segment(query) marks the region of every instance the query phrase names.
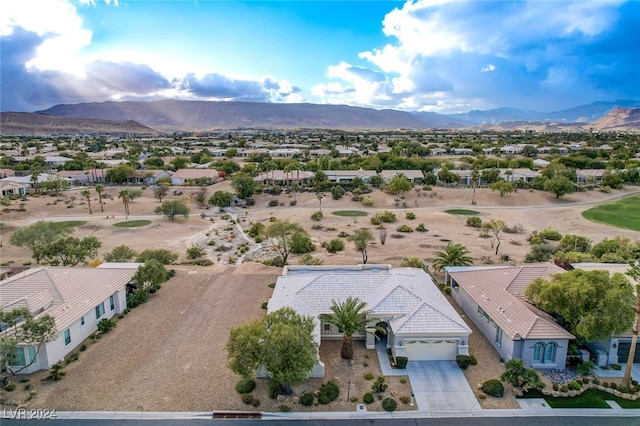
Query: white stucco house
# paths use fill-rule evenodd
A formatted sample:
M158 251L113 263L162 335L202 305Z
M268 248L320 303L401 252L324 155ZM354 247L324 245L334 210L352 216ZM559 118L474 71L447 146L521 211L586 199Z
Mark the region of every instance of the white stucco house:
M528 302L524 296L527 286L537 278L548 280L555 274L565 273L565 270L551 263L538 263L519 266L491 266L445 267L445 281L451 288L451 295L505 361L515 358L520 358L528 365L537 369L565 369L569 341L576 338L558 324L552 317Z
M97 330L97 323L104 318L110 318L126 310L126 287L140 264L133 263L126 265L116 264L112 267L107 263L98 268L84 267L40 267L32 268L0 281L0 308L5 311L20 308L27 308L36 317L47 314L54 318L58 335L54 340L42 344L39 350L35 345L20 345L17 350L17 366L12 366L14 370L28 364L35 358L32 364L20 371L22 375L45 369L62 360L89 336Z
M428 274L417 268L393 268L389 265L366 264L353 266L285 266L282 275L278 278L272 297L268 303L268 313L284 307L291 307L299 313L317 318L321 313L331 314L332 301L343 302L349 297L356 297L365 302L373 320L369 326L379 325L387 329L387 334L382 339L395 357L406 356L410 360L454 360L458 354L468 354L468 338L471 330L446 299ZM316 321L314 333L318 346L326 339L342 339L342 333L332 325ZM354 337L366 340L366 347L374 350L376 341L374 335L368 334ZM320 359L311 374L312 378L324 376L324 365Z

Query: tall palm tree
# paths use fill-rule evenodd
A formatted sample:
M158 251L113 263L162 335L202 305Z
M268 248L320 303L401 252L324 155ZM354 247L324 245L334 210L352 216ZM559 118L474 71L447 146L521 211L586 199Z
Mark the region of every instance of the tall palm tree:
M130 195L128 190L122 190L117 197L123 200L123 202L125 213L125 217L127 221L128 219L129 211L129 207Z
M322 212L322 200L325 196L326 195L322 192L317 192L316 194L316 198L318 199L320 207L320 212Z
M102 195L101 195L104 190L104 186L102 185L96 185L95 187L95 191L98 193L99 197L99 201L101 209L101 212L105 212L104 211L102 199Z
M81 193L86 199L87 201L90 214L91 215L92 215L91 198L91 194L90 190L86 189L81 192Z
M476 198L476 189L480 179L480 172L478 168L473 168L471 175L472 182L473 186L473 194L472 205L474 205L477 203Z
M368 318L369 311L365 310L366 303L357 298L349 297L345 302L339 303L333 300L330 309L333 314L321 314L319 317L320 321L334 325L343 333L341 352L341 358L349 360L353 359L353 335L360 332L375 333L375 332L386 333L385 328L377 326L368 327L368 323L377 323L381 320L373 318Z
M453 243L450 242L444 251L438 252L434 261L433 262L434 271L441 272L446 266L469 266L473 265L473 259L468 254L470 253L468 249L461 244Z

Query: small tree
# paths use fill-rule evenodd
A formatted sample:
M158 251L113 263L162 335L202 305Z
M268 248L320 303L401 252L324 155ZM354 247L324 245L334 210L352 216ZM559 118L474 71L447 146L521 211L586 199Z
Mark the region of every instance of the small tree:
M286 263L288 258L289 253L291 250L291 239L294 234L299 233L304 233L304 231L300 225L296 223L292 223L285 219L286 220L277 220L268 227L266 231L266 236L271 239L272 246L279 252L283 259L283 262Z
M349 240L354 243L357 250L361 252L363 264L366 264L368 260L368 256L367 249L370 242L375 240L370 230L364 229L357 229L352 236L349 237Z
M179 257L178 254L167 249L147 249L138 254L135 262L141 263L145 263L149 260L154 259L165 265L171 264L177 261Z
M122 199L123 204L125 213L125 217L126 221L128 219L129 211L130 194L128 190L121 190L117 198Z
M401 176L394 176L389 182L386 187L387 192L393 195L397 194L404 193L411 190L412 185L410 181L405 178L407 177Z
M39 242L33 248L33 257L39 263L42 259L53 266L76 266L78 263L85 262L87 258L95 258L102 243L95 236L90 236L82 239L74 237L64 237L58 238L50 242Z
M38 243L48 243L60 237L64 237L72 233L73 229L69 227L63 227L53 222L47 221L38 221L31 225L17 228L11 236L9 242L14 245L31 249Z
M499 192L501 197L504 197L505 194L512 193L514 190L513 184L511 182L507 182L503 180L498 180L490 185L489 188L493 191L497 191Z
M30 311L26 308L17 308L10 311L4 311L0 309L0 323L5 325L6 329L3 333L0 333L0 364L3 373L0 377L0 390L6 386L8 377L16 374L35 363L37 360L38 354L43 343L54 340L57 334L54 318L47 314L34 318ZM17 350L24 345L35 347L33 352L23 349L28 355L27 357L25 353L25 365L21 366L15 366L17 359Z
M151 259L144 263L144 265L139 266L132 278L132 281L137 289L141 289L147 291L152 288L159 288L161 284L167 281L168 277L168 273L163 264L157 260Z
M162 215L168 219L173 222L176 216L179 215L183 216L184 218L188 218L190 210L184 201L178 200L170 200L164 202L154 210L156 214Z
M188 258L193 259L197 259L203 257L205 254L205 249L202 247L198 245L193 245L186 250L186 254Z
M567 177L562 175L557 175L552 178L546 180L543 186L544 190L553 193L558 198L567 194L575 192L575 186L573 182Z
M115 247L112 251L105 254L104 259L105 262L128 262L132 259L136 257L137 253L126 245L120 245L122 246Z
M208 203L219 208L219 211L223 211L224 207L228 207L232 204L234 197L232 193L225 191L220 190L215 192L209 199Z
M158 185L153 187L154 196L158 199L160 203L162 203L162 199L169 191L169 190L168 186L164 185Z
M523 360L518 358L514 358L506 362L505 366L505 370L501 376L501 380L506 383L510 384L515 387L521 387L525 385L537 387L541 386L541 380L537 373L532 369L526 368Z
M263 363L263 356L262 343L264 328L263 320L259 320L235 327L230 330L230 335L225 347L227 351L229 359L229 366L232 371L246 379L252 379Z
M491 232L494 236L496 240L495 249L495 254L498 255L500 244L501 244L500 233L508 228L506 224L503 220L497 220L493 219L488 222L483 223L483 229ZM493 249L493 242L492 247Z

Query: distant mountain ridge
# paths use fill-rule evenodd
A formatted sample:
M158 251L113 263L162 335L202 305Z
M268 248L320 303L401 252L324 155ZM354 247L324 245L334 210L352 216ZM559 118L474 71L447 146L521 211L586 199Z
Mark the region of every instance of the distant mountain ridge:
M151 134L156 135L160 133L153 129L131 120L108 120L93 118L59 117L34 113L2 112L0 115L0 134L7 136L26 135L32 136L39 135L68 134L92 134L96 133L111 134Z
M473 110L467 113L446 115L432 112L407 112L387 109L380 110L342 105L290 104L161 100L150 102L117 102L62 104L37 113L60 117L94 118L119 121L130 120L163 132L207 131L239 128L244 127L286 129L315 128L353 130L380 129L416 129L427 128L450 129L462 128L473 129L562 131L595 128L622 130L640 130L635 113L622 114L622 111L640 107L640 101L624 100L613 102L597 102L565 110L548 113L510 108L501 108L484 111ZM603 120L606 116L615 112L617 119Z

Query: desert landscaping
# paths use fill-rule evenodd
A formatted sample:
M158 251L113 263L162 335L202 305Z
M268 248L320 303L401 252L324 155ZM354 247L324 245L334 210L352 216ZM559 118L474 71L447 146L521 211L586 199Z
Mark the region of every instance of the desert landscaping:
M146 303L119 320L116 328L100 340L88 340L77 361L66 366L67 376L59 382L40 382L45 371L27 376L10 397L17 402L30 396L28 407L54 407L59 410L205 411L246 409L234 387L238 378L229 370L224 347L230 328L265 314L261 306L271 295L269 284L275 282L282 269L259 263L278 254L266 239L260 246L244 237L231 219L246 230L253 221L268 223L271 216L299 223L310 235L317 250L311 254L328 265L361 264L361 255L348 241L343 252L331 254L320 247L321 243L359 228L370 228L376 237L369 249L369 262L398 266L404 257L419 257L428 266L449 241L465 244L476 263L521 263L530 246L526 239L530 232L548 227L586 236L597 242L606 237L622 236L638 240L640 232L610 227L582 219L581 211L601 202L639 192L635 187L607 193L596 191L577 192L558 200L546 192L522 190L504 197L486 189L477 190L477 205L471 205L472 190L434 187L431 191L413 190L400 197L377 190L368 195L375 201L373 207L365 207L346 198L337 201L325 196L321 204L314 193L298 193L296 207L289 206L291 195L257 195L255 206L219 212L215 206L205 210L193 204L187 187L181 195L170 195L167 199L180 198L190 203L191 216L170 221L153 213L158 203L149 188L131 204L128 219L117 196L122 187L107 187L106 193L114 197L105 199L102 213L95 198L91 213L77 189L55 196L26 197L26 201L16 201L2 215L2 263L15 266L28 265L32 262L29 251L7 243L13 229L40 220L85 222L74 229L75 236L96 236L102 243L100 254L124 244L135 250L164 247L179 253L184 261L186 249L195 244L205 247L212 266L175 265L176 275ZM259 410L278 411L282 404L291 405L295 411L310 410L352 411L373 383L363 377L367 372L376 377L381 374L375 351L367 351L362 343L356 345L354 362L340 361L338 341L322 345L320 355L328 370L324 380L312 379L294 390L294 396L315 389L329 379L340 385L340 399L327 406L302 407L295 399L271 400L266 395L266 380L258 380L254 396L260 399ZM500 375L504 368L497 353L470 321L466 321L474 331L470 339L471 352L479 362L464 372L474 393L479 383ZM502 219L510 226L520 225L521 232L503 235L498 257L489 238L481 238L477 229L466 226L466 215L446 213L452 209L474 209L483 220ZM383 246L368 218L381 209L393 211L399 219L388 230L389 236ZM503 398L479 397L482 408L518 408L513 391L508 388ZM387 378L388 394L397 398L410 396L411 385L397 376ZM127 220L150 219L150 225L119 229L112 225ZM394 227L407 223L413 228L422 222L427 232L399 233ZM330 214L342 210L360 210L370 216L347 217ZM207 187L207 193L229 188L228 181ZM321 209L324 217L319 223L311 221L310 214ZM248 242L249 250L243 258L238 248ZM383 410L378 400L368 410ZM223 243L229 249L221 253L214 250ZM267 206L272 198L278 198L279 206ZM298 255L291 255L289 263L298 264ZM407 211L415 213L415 219L405 219ZM400 403L398 409L414 409Z

